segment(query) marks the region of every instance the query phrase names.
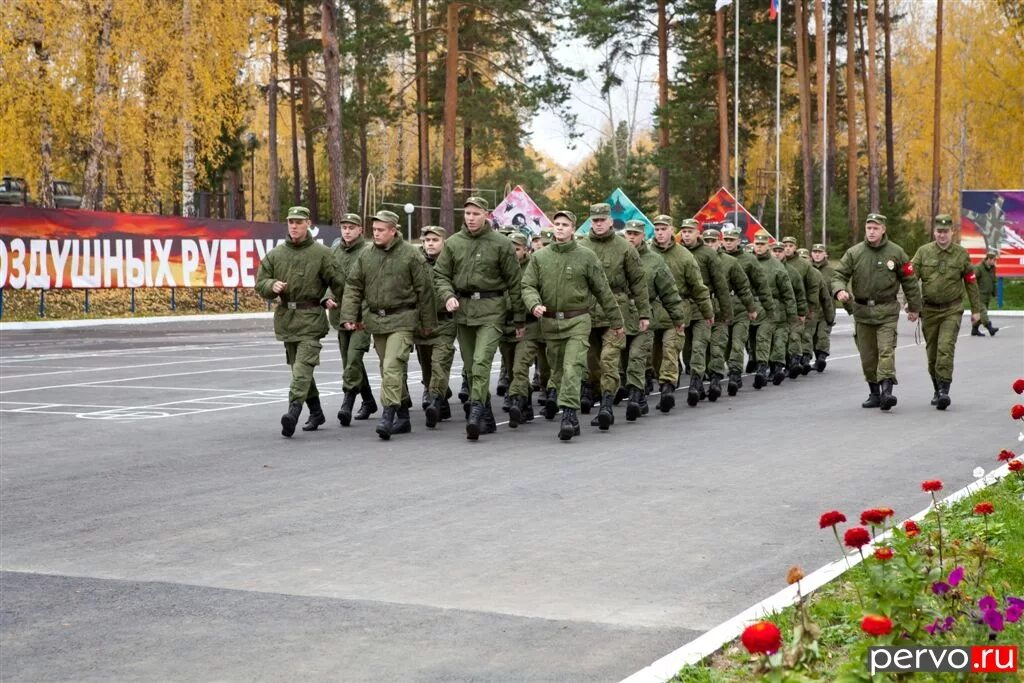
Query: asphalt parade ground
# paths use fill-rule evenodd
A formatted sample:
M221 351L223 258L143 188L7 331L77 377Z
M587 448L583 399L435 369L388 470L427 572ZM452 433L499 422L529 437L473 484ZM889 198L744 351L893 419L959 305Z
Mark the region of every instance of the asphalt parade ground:
M456 400L454 420L427 431L419 406L418 365L410 361L414 433L383 442L374 435L375 418L343 430L333 417L340 403L340 366L334 337L328 336L317 377L329 422L318 431L281 438L279 417L287 407L288 367L267 319L35 330L0 330L0 674L4 681L68 680L613 681L627 676L785 586L786 569L797 563L809 572L836 558L835 539L816 527L820 512L837 507L852 518L863 508L886 504L904 519L928 505L920 480L939 477L953 491L972 481L973 468L994 469L997 450L1017 442L1008 414L1013 378L1024 375L1024 319L993 317L1002 329L995 338L971 338L969 322L961 328L949 411L931 408L925 350L904 318L897 349L898 405L889 414L859 408L866 394L848 317L839 318L827 371L754 392L749 376L738 396L648 416L629 424L620 405L611 432L601 433L582 415L583 434L566 444L556 440L557 423L542 419L468 443ZM380 387L376 356L366 356L373 386Z

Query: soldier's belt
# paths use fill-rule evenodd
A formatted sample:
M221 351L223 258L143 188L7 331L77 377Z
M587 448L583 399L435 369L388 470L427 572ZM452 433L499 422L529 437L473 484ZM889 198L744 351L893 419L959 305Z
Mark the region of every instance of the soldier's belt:
M380 317L386 317L401 312L416 310L416 305L406 305L388 309L384 308L376 309L368 309Z
M504 290L500 291L475 291L457 290L457 294L459 298L467 298L475 300L502 297L507 293Z
M867 306L871 306L882 305L896 302L898 300L895 298L879 299L867 299L855 298L854 300L856 304Z
M322 308L321 303L318 301L294 301L282 302L279 306L290 310L299 310L318 309Z
M552 319L563 320L571 319L589 313L589 309L572 309L574 310L560 311L546 311L543 313L543 317Z
M445 320L450 321L454 320L454 313L448 312L445 308L436 312L437 317L440 322Z
M934 309L944 309L950 307L954 304L958 304L962 303L962 297L959 297L943 303L924 302L924 307Z

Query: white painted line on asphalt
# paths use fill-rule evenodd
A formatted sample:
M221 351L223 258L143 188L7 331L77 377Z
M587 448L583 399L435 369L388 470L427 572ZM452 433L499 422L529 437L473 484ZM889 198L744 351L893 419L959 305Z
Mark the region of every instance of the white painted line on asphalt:
M175 377L222 372L233 372L245 370L245 368L209 368L203 370L175 373L168 373L148 376L101 380L96 380L89 382L74 383L17 389L0 390L0 395L5 394L78 387L101 386L107 384L171 377ZM277 367L279 363L265 365L252 367Z
M208 314L172 316L160 316L129 318L90 319L19 322L0 322L0 332L11 330L45 330L118 325L132 325L132 326L179 322L212 322L236 320L269 319L273 318L273 312Z
M220 362L228 360L241 360L276 357L281 354L260 354L262 355L246 356L215 357L200 359L192 359L132 365L95 368L83 368L72 370L67 370L6 376L2 378L6 380L62 374L109 371L120 371L137 369L141 368L158 367L179 364L186 364Z
M796 603L798 587L794 584L750 607L686 644L626 678L620 683L662 683L674 677L682 667L694 664L719 651L727 644L738 637L749 624L770 616ZM800 591L806 597L861 562L861 553L852 553L843 559L832 562L807 575L800 583ZM939 503L945 505L954 503L973 493L997 482L1008 474L1008 464L1004 464L983 477L951 494ZM876 536L869 545L865 546L864 556L871 556L873 547L892 536L891 529ZM928 506L908 519L919 521L924 518L932 507Z

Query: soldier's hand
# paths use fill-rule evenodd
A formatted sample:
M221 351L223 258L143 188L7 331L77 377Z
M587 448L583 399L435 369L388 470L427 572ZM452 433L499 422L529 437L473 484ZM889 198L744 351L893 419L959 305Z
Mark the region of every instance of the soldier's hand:
M751 321L755 321L757 318L757 311L751 311L749 312L748 313L748 319Z
M323 303L324 308L328 310L333 310L338 308L338 304L332 299L328 297Z
M447 312L452 313L459 309L460 305L458 299L455 297L450 297L445 303L445 307Z
M429 337L432 333L432 328L426 327L424 328L420 328L420 333L422 337Z
M798 315L797 318L798 322L802 323L806 320L806 316L804 316Z
M710 327L714 325L715 323L715 319L716 318L712 317L710 318L705 320L706 324Z
M620 327L616 328L612 328L611 333L617 338L621 339L625 337L625 331L624 327Z
M348 331L353 331L359 328L357 324L358 323L346 322L342 324L343 328Z
M972 313L971 315L971 319L972 325L975 324L979 323L981 317L980 313Z
M640 333L644 333L649 330L650 320L645 318L641 318L639 322L639 329Z
M919 317L919 313L918 312L914 312L910 311L912 312L908 312L907 317L908 317L908 321L912 323L917 321Z
M515 329L515 333L516 339L522 339L525 335L525 327L516 327Z
M836 299L841 302L847 302L850 298L849 293L845 290L841 290L836 293Z
M544 305L536 305L531 311L532 315L537 318L542 318L547 309Z
M286 282L278 280L275 280L272 286L272 291L277 294L279 294L285 290L287 286Z
M675 330L678 334L683 335L685 334L686 323L680 323L675 326Z

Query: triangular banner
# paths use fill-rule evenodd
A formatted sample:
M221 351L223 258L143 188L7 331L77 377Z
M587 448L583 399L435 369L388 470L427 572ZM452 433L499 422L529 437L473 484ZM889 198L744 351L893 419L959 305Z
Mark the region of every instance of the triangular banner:
M771 235L733 196L728 190L723 187L715 193L693 218L699 222L702 232L706 224L720 224L726 222L732 223L739 228L747 241L752 242L757 234L762 233L768 236L771 243L775 241Z
M503 200L496 205L491 215L496 224L501 227L511 227L521 230L526 229L537 235L542 230L552 227L552 223L546 215L531 198L526 191L517 185Z
M615 230L620 233L624 228L627 220L642 220L646 226L646 235L648 239L653 238L654 232L653 224L642 211L638 209L635 205L620 188L616 188L607 199L607 203L611 206L611 214ZM577 235L589 234L591 226L589 216L576 231Z

